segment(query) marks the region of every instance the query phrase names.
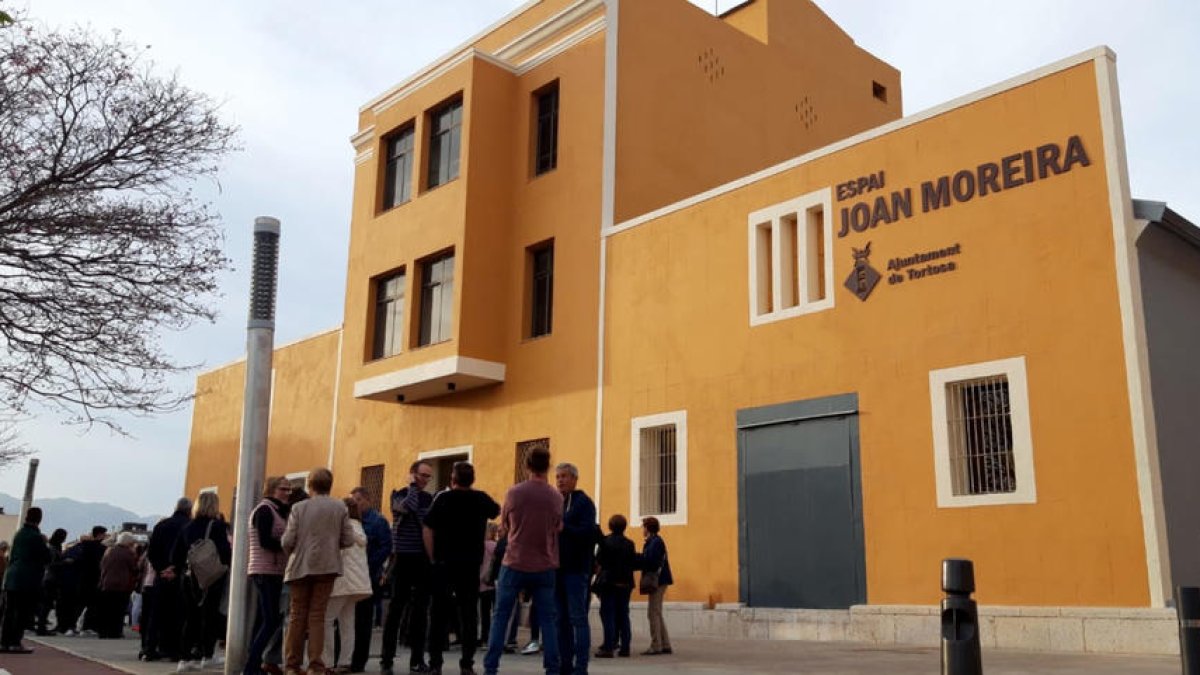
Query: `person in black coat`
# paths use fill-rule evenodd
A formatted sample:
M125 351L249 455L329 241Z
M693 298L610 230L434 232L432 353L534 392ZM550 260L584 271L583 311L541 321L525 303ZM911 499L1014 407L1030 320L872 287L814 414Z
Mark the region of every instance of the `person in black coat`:
M183 609L181 591L181 580L182 570L175 568L172 559L175 546L180 534L191 521L192 501L185 497L179 499L171 516L159 521L152 530L147 547L147 559L156 574L151 590L154 606L149 625L142 627L148 636L142 647L142 660L152 661L162 657L172 661L179 660Z
M26 626L30 623L37 608L46 565L50 562L51 552L39 528L42 518L42 509L32 506L27 512L24 525L14 535L9 562L3 578L4 606L3 618L0 622L0 653L28 654L33 651L23 646L21 641Z
M615 514L608 521L610 534L601 541L596 561L599 570L593 587L600 600L600 612L603 628L603 642L595 654L596 658L611 658L615 653L625 658L630 655L631 634L629 609L636 564L636 551L634 543L626 537L627 520L623 515Z
M214 542L220 562L227 566L231 563L231 553L228 524L219 517L219 502L216 492L206 492L199 495L193 510L193 518L183 529L175 544L170 562L176 573L184 575L182 596L185 609L180 658L181 671L189 669L204 669L224 664L222 659L214 658L216 645L220 636L222 624L219 608L228 575L207 589L202 589L188 573L188 553L192 545L206 538Z
M101 629L104 612L100 598L99 585L101 569L101 561L107 549L104 544L108 528L96 525L92 530L91 538L80 542L80 555L75 563L78 575L81 604L84 609L83 630L97 633Z

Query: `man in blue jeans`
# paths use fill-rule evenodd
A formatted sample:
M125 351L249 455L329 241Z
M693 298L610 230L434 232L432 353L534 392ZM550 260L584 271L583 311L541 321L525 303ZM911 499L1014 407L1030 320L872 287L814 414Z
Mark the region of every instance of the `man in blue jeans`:
M500 518L500 534L508 539L497 583L497 597L484 664L487 675L497 674L505 643L505 631L520 592L525 589L532 597L542 632L543 663L546 675L558 675L560 667L555 602L556 571L559 563L558 535L563 526L563 498L547 481L551 455L547 449L538 448L529 452L525 464L531 475L528 479L510 488L506 495Z
M578 468L569 462L556 465L556 484L564 503L563 528L559 535L559 567L557 576L556 603L558 614L560 665L560 675L587 675L588 662L590 651L590 628L588 618L590 594L590 582L596 545L599 539L595 505L583 491L576 489L579 475Z

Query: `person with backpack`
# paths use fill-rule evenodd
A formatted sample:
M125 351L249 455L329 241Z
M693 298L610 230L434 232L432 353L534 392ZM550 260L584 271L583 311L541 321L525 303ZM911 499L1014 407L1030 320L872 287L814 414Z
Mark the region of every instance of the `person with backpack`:
M227 524L219 519L219 498L215 492L204 492L199 495L194 507L192 520L181 531L172 554L172 567L183 574L182 593L184 616L180 659L177 672L186 672L221 666L225 661L214 653L223 623L219 609L232 553Z

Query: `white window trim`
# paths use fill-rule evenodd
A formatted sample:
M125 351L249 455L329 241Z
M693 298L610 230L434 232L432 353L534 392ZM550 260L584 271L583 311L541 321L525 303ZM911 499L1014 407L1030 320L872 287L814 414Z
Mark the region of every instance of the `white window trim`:
M417 456L418 461L422 460L435 459L441 457L465 454L467 455L467 461L473 463L473 445L465 445L421 452Z
M749 303L748 308L750 325L755 326L834 308L833 219L832 188L825 188L751 213L748 217L748 275ZM782 217L794 214L805 216L808 210L821 206L823 234L825 298L810 303L803 300L806 282L804 274L800 274L800 298L795 306L760 314L758 310L759 290L758 280L759 268L757 240L757 230L760 225L770 223L772 227L772 242L773 298L781 298L782 280L779 272L782 268L781 228L777 225ZM807 239L798 232L796 242L797 260L792 263L802 270L807 259ZM806 224L806 218L798 218L798 224Z
M640 526L641 519L645 516L655 516L662 526L686 525L688 508L688 457L687 414L686 410L682 410L633 418L631 422L630 468L630 521L631 525ZM673 514L641 514L639 497L641 478L640 474L641 432L644 428L663 426L671 424L676 426L676 449L677 511Z
M203 494L208 493L219 494L218 486L213 485L209 486L203 487L198 490L198 494Z
M1014 504L1031 504L1037 502L1030 423L1028 389L1024 356L930 371L929 377L932 413L934 462L938 508L946 508ZM947 416L946 385L953 382L987 377L1001 375L1007 377L1013 441L1013 454L1016 488L1015 492L980 495L954 495L950 462L950 442Z
M297 478L304 479L302 486L306 488L307 486L307 479L311 471L305 471L298 471L285 474L285 479L289 481L289 483Z

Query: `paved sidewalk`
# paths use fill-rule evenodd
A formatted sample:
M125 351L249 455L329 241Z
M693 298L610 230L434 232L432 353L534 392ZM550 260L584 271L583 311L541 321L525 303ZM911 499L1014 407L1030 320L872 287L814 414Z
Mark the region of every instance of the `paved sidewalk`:
M45 645L35 644L32 640L26 639L27 645L34 649L34 654L16 655L0 653L0 673L16 675L120 675L121 671L102 664L72 655Z
M760 675L782 673L825 673L839 675L876 675L880 673L910 675L937 673L940 665L938 650L929 648L838 643L700 639L674 639L675 655L593 660L588 671L597 675L664 675L668 673L736 673L740 675ZM1178 657L1108 656L1052 654L992 650L984 652L984 668L987 675L1047 674L1076 675L1176 675L1180 668ZM26 640L51 645L109 664L126 673L138 675L166 675L173 672L176 664L167 662L143 663L136 660L138 645L137 639L116 640L54 637ZM502 673L540 673L541 656L505 655L501 663ZM13 675L48 673L112 674L107 670L77 670L29 669L19 657L0 657L0 667L9 662L26 669L10 669ZM457 666L458 651L446 653L447 666ZM408 663L403 651L395 661L399 666ZM377 659L368 666L368 672L379 672ZM476 657L476 669L482 672L482 653ZM42 647L35 656L53 651ZM372 645L379 646L378 631Z

